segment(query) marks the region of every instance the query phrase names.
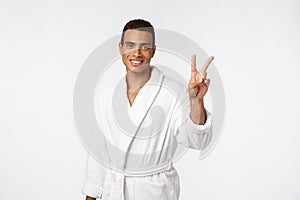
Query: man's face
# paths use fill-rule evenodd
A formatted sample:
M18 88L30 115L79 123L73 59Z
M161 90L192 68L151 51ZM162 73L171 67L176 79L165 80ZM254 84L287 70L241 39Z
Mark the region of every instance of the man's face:
M125 31L124 36L124 41L123 46L120 42L119 47L120 53L122 56L123 63L125 64L127 71L129 70L133 72L141 72L143 71L150 66L150 62L152 57L153 57L155 52L155 48L151 46L153 45L153 37L151 33L149 32L132 29L130 29Z

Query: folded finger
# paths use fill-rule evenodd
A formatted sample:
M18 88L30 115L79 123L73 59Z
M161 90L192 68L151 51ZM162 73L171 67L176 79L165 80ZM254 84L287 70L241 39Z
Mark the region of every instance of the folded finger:
M210 84L210 79L207 79L204 81L207 86L208 88Z

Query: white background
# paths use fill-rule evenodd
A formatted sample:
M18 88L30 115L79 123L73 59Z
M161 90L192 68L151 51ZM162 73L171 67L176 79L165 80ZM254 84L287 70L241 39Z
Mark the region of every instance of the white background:
M299 109L300 63L300 4L298 0L236 1L232 0L188 1L161 1L157 0L139 1L62 0L42 1L0 0L0 35L0 87L1 91L0 116L0 200L35 199L68 199L77 200L84 199L81 189L84 176L86 153L75 131L73 122L72 99L74 84L81 66L89 54L100 44L115 35L121 33L122 28L128 20L140 17L151 21L154 27L171 30L184 34L198 43L211 55L215 56L215 63L224 83L226 98L226 120L222 136L213 152L204 160L197 160L197 152L191 150L176 165L181 178L181 199L197 200L201 199L210 200L228 199L233 200L300 200L300 113Z

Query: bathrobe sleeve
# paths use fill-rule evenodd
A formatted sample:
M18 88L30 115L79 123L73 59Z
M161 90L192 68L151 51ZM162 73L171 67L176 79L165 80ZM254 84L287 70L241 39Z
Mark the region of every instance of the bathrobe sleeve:
M213 120L212 113L205 108L207 118L204 125L198 125L193 122L190 117L190 105L187 88L183 88L179 94L175 105L174 114L173 112L174 120L174 126L175 135L177 139L178 143L190 148L198 150L203 150L208 147L210 143L212 138L213 130L212 124Z
M100 198L101 200L102 195L104 180L105 182L106 171L105 167L102 165L97 161L90 155L88 155L86 165L86 169L85 178L82 190L82 193L88 196L95 198Z

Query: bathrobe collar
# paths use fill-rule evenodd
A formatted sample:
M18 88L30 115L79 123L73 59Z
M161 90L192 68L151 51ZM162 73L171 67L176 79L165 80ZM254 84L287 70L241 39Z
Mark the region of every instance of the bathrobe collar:
M135 123L138 127L143 123L144 119L149 111L156 98L159 93L160 89L161 89L164 77L162 72L156 67L154 66L150 66L151 74L150 78L146 83L140 90L133 103L131 107L130 105L127 94L127 87L126 76L123 77L119 83L120 85L116 88L120 88L119 94L123 94L119 97L122 99L117 99L118 101L125 110L121 109L125 112L127 111L130 115L130 117Z

